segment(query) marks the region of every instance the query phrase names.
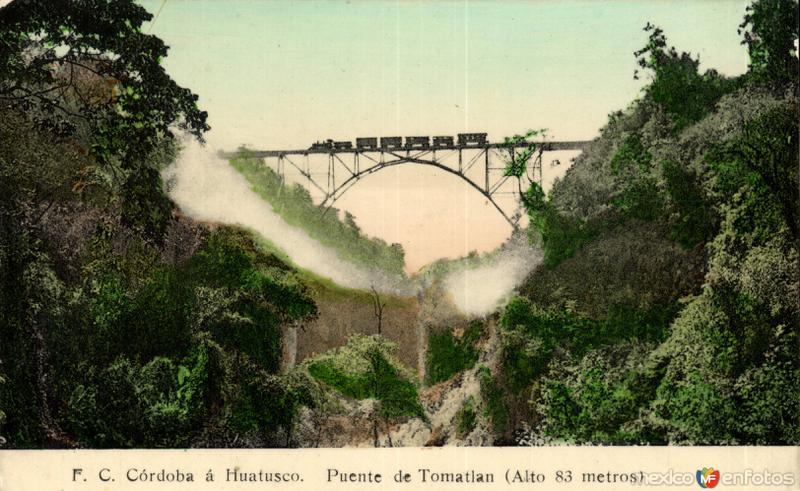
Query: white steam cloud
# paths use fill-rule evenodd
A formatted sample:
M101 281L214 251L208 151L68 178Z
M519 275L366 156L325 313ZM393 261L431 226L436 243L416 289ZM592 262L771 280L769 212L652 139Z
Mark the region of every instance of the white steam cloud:
M183 212L199 220L239 225L252 229L269 240L286 253L296 265L328 278L338 284L349 288L368 289L373 286L383 293L406 295L411 293L406 279L394 278L380 270L363 268L341 259L335 252L309 236L306 232L288 224L272 210L271 205L253 192L247 180L209 148L202 146L193 140L187 140L178 160L164 171L164 179L169 185L169 194Z
M531 245L523 235L514 238L500 250L475 267L465 267L449 274L444 280L444 287L459 310L468 315L485 315L491 313L507 300L513 291L543 259L541 250Z
M296 265L349 288L368 289L374 286L379 292L400 295L414 294L410 280L392 276L380 270L363 267L341 259L335 252L311 237L304 231L288 224L272 209L270 204L253 192L247 180L209 148L203 147L193 140L187 140L178 160L164 171L164 178L168 185L170 196L183 212L199 220L244 226L260 234L285 252ZM524 235L513 239L496 252L483 259L478 266L462 266L448 273L442 283L455 305L466 315L486 315L497 309L526 277L543 260L541 251L528 243Z

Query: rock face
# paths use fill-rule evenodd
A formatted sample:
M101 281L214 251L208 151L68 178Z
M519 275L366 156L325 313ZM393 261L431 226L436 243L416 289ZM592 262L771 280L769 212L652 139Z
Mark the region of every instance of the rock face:
M307 408L302 409L296 431L296 438L301 447L374 447L374 431L377 422L379 446L388 446L388 439L385 439L386 430L377 414L378 408L378 401L373 400L355 401L338 396L332 407L318 411L314 411Z
M420 390L420 400L425 411L427 422L417 417L394 422L389 426L378 416L379 402L371 400L359 401L337 396L328 409L315 410L303 409L296 434L301 446L310 447L370 447L375 445L375 429L377 428L379 446L412 446L416 447L453 445L464 446L487 446L493 444L494 439L490 421L486 418L481 393L480 372L482 366L494 371L497 365L500 351L500 343L495 323L491 319L487 324L487 334L479 346L481 351L479 359L475 366L456 375L451 379ZM474 421L464 432L459 423L460 414L468 404L474 413Z
M479 374L481 367L487 367L494 372L496 368L501 347L494 320L487 323L488 335L480 347L481 351L479 359L475 366L450 379L423 390L420 395L429 421L423 430L421 421L416 419L398 426L394 431L393 439L395 446L441 446L445 445L470 446L488 446L493 444L493 435L490 422L484 415ZM470 403L475 415L474 425L463 434L459 430L459 413Z

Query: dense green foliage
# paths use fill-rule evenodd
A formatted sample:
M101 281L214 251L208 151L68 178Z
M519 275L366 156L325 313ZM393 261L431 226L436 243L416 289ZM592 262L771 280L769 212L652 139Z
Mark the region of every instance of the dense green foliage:
M307 324L318 313L307 284L323 281L295 270L246 231L235 227L201 225L178 214L163 190L160 172L180 151L170 131L177 125L199 138L208 127L195 95L173 82L159 64L168 47L140 29L151 15L130 0L85 2L16 0L0 12L0 447L93 447L294 446L301 407L331 408L342 401L374 409L374 441L378 445L378 422L425 416L414 377L394 356L395 346L380 336L352 336L346 346L312 358L282 374L283 333ZM751 61L747 74L729 79L712 70L700 73L698 59L669 47L663 31L648 24L649 41L635 56L649 79L639 99L615 114L548 196L535 183L524 195L531 237L543 246L544 260L499 315L500 357L497 366L476 368L481 400L468 399L455 415L455 435L465 437L488 420L496 443L558 441L607 444L800 444L800 219L796 0L753 0L740 27ZM341 221L335 208L324 215L301 186L284 187L279 176L245 154L231 163L289 224L298 225L347 260L403 276L403 252L400 246L364 237L350 214ZM445 381L477 364L483 324L471 323L460 337L447 330L429 336L427 383ZM429 273L439 276L456 268L492 264L499 252L431 266ZM520 177L537 148L530 146L505 168L508 177Z
M357 264L379 269L398 276L404 276L404 252L400 244L386 244L382 239L365 237L352 215L346 212L343 221L339 219L338 210L332 208L326 211L315 204L307 190L299 185L285 186L280 177L259 159L249 157L246 151L242 151L240 156L231 160L231 165L246 177L257 194L270 203L274 211L288 223L303 229L312 237L324 245L336 251L341 258Z
M170 218L171 204L162 191L159 170L151 155L167 138L172 138L171 126L176 125L200 138L209 127L206 123L207 114L196 107L197 95L177 85L165 72L160 62L169 50L159 38L143 33L140 27L153 16L132 0L91 2L19 0L0 10L0 97L5 107L23 111L37 126L63 138L78 139L99 168L97 172L114 183L122 217L128 224L140 228L152 238L160 239Z
M470 396L456 414L454 419L456 426L456 434L462 438L468 435L475 429L477 416L475 406L475 400Z
M674 47L667 48L667 40L662 30L648 23L644 30L650 33L647 45L635 53L640 68L647 70L651 75L651 83L645 88L646 96L661 107L671 117L676 132L688 125L698 121L708 113L719 98L737 87L737 80L724 78L714 70L709 70L701 75L698 70L700 62L687 52L678 53Z
M750 60L750 75L756 82L771 85L778 90L787 83L796 82L799 67L796 47L798 39L798 2L794 0L755 0L748 8L739 31L744 37L742 44L747 44Z
M799 242L797 53L797 3L791 0L754 1L742 26L751 57L750 72L729 80L712 71L699 75L697 59L668 47L662 30L648 25L649 42L636 56L651 78L641 97L625 111L613 114L599 136L547 196L536 185L529 190L527 204L535 234L545 248L545 265L534 272L519 296L508 303L501 317L502 367L492 386L501 389L512 428L535 432L520 441L560 441L614 444L800 444L800 323L798 246Z
M716 221L713 207L706 196L697 175L691 170L676 162L665 160L662 164L662 170L667 203L671 206L668 210L672 215L672 228L670 237L685 248L689 249L707 242L712 236L716 230Z
M652 220L663 214L665 205L664 200L658 188L658 183L652 174L653 166L652 157L644 147L639 134L633 133L626 137L617 150L609 165L614 176L615 188L620 189L611 203L624 218L635 218L645 220Z
M24 275L29 308L20 315L35 316L48 327L38 345L28 346L20 321L5 317L3 358L19 361L9 369L9 383L3 386L0 399L9 416L4 430L14 446L40 445L43 438L41 416L36 411L41 372L56 374L47 388L52 420L46 423L59 429L59 443L104 447L152 446L187 446L211 438L226 442L235 432L282 446L276 432L291 432L292 419L301 400L309 403L303 388L296 388L277 374L282 356L281 326L314 315L316 308L282 262L260 252L245 232L223 228L209 234L190 259L175 265L161 263L152 248L142 243L120 255L113 252L114 242L124 230L100 228L90 236L78 279L63 282L45 258L27 267ZM47 365L35 369L38 356L46 359Z
M409 416L425 418L424 412L419 401L417 389L413 382L413 375L407 372L393 356L394 345L379 336L352 335L349 339L347 345L325 355L321 355L306 362L310 375L344 395L358 400L374 399L380 402L379 414L387 418Z
M430 332L428 339L428 346L426 362L426 383L430 385L449 379L456 374L473 367L478 358L479 353L476 344L483 335L483 324L478 321L472 321L460 337L456 337L450 329L446 329L439 332Z
M492 374L489 368L485 366L480 366L478 372L478 380L480 384L480 391L481 397L484 403L484 417L491 423L495 436L495 443L498 444L508 443L507 436L509 429L509 413L507 407L507 396Z
M314 318L317 308L293 270L277 257L262 250L248 232L227 226L210 229L176 215L162 188L160 172L179 152L169 129L175 124L200 137L207 126L193 94L172 82L159 63L168 50L160 40L139 30L151 16L134 2L40 2L21 0L0 9L0 299L0 444L16 447L89 447L292 445L292 431L299 406L315 404L317 382L301 372L278 374L282 359L282 332Z
M548 202L542 189L537 182L533 182L527 191L524 202L529 214L531 226L529 232L534 240L540 244L544 252L544 264L552 268L571 256L584 245L596 237L599 231L597 220L587 221L561 213Z
M554 308L544 309L538 307L525 297L514 297L507 306L499 323L504 329L504 364L506 376L512 390L522 390L528 382L544 371L556 350L568 350L572 356L579 357L598 347L629 339L650 340L661 340L664 336L664 329L674 317L677 309L674 305L654 307L648 311L638 311L623 307L612 308L606 317L598 321L578 315L567 309L559 310Z

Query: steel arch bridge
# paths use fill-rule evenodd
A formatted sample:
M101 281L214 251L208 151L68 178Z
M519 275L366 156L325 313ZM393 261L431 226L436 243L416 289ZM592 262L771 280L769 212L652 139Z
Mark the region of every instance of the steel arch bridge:
M246 156L260 159L278 174L283 183L287 183L287 173L296 175L294 182L303 186L311 193L322 197L319 207L327 210L360 180L383 169L404 164L430 166L461 178L488 201L513 228L517 228L521 215L518 187L509 185L515 179L505 174L506 164L533 145L535 150L526 163L525 180L542 182L542 159L545 152L569 150L578 151L583 150L588 141L550 141L507 143L490 143L485 141L485 134L466 134L483 136L484 141L464 141L461 134L456 144L451 137L434 137L433 147L428 141L428 137L406 137L406 145L401 145L400 137L381 138L381 145L377 145L377 138L357 139L357 146L353 148L351 142L339 142L315 143L310 149L290 150L256 150L247 152ZM501 206L497 199L503 195L516 197L513 209ZM236 157L238 153L222 153L225 158ZM384 144L384 139L392 142Z

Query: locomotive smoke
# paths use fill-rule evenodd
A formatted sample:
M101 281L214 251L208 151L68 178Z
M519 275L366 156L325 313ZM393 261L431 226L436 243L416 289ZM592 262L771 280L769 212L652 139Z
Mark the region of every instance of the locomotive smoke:
M475 316L486 315L494 311L506 301L513 291L543 259L542 251L529 243L525 235L517 235L499 251L477 267L465 267L449 274L444 280L444 287L457 307L465 314Z
M306 232L288 224L272 210L270 204L254 193L246 179L208 147L204 147L192 139L187 139L177 161L164 171L164 177L170 196L185 214L199 220L238 225L254 230L285 252L296 265L349 288L368 289L373 286L382 293L405 296L413 294L413 288L410 281L392 276L380 270L364 268L341 259L335 252L309 236ZM480 265L471 267L465 266L450 272L443 280L445 288L455 305L466 315L486 315L497 309L542 259L541 251L530 245L524 237L516 237Z
M188 138L177 161L164 171L164 177L170 196L183 212L199 220L238 225L254 230L284 251L296 265L330 279L340 285L351 288L368 289L373 286L383 293L402 295L412 294L406 280L394 278L379 270L363 268L343 260L333 251L309 236L302 230L288 224L272 210L271 206L252 191L248 182L224 160L216 156L212 150Z

